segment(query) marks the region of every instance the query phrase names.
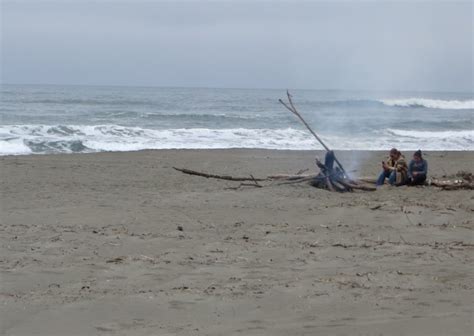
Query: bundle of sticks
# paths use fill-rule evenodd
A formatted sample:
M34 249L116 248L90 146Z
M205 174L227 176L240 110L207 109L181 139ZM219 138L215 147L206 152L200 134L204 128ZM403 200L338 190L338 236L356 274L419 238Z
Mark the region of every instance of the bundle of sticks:
M333 191L337 191L341 192L346 191L360 190L367 191L373 191L377 189L360 181L349 180L334 176L328 176L319 174L304 174L298 173L293 175L287 174L280 174L257 178L252 175L248 176L237 176L212 174L184 168L173 167L172 168L185 174L209 178L229 181L240 182L240 184L235 187L226 188L235 190L244 187L253 187L260 188L272 185L280 185L304 183L308 183L316 187Z
M297 116L309 131L323 147L326 151L324 163L316 156L316 164L319 169L319 173L308 175L303 175L301 171L295 175L290 175L282 174L270 176L263 178L255 178L252 174L248 177L237 177L226 175L220 175L194 171L189 169L173 167L175 169L183 173L198 176L240 182L239 186L229 189L237 189L241 187L263 187L262 182L275 182L280 185L307 182L315 187L332 191L341 192L347 192L356 190L373 191L375 187L366 185L361 181L351 179L342 165L335 155L316 133L312 129L297 110L293 103L291 94L287 90L288 103L280 99L279 102L287 108L292 113ZM335 168L334 163L337 165Z

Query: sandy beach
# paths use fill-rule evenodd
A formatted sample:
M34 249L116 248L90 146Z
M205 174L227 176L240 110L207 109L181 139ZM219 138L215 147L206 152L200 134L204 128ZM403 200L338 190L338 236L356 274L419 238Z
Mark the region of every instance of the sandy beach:
M444 191L434 187L384 187L374 192L334 193L314 188L307 184L273 185L262 188L243 187L235 190L239 183L185 175L172 169L173 166L223 174L262 177L278 173L293 174L304 168L315 172L314 157L317 152L302 151L237 150L166 150L114 153L54 155L5 156L0 158L1 189L0 260L0 335L47 335L292 335L473 335L473 324L474 194L468 190ZM431 152L426 154L432 176L451 178L460 170L472 170L474 152ZM385 152L337 152L348 169L357 169L360 176L376 176Z

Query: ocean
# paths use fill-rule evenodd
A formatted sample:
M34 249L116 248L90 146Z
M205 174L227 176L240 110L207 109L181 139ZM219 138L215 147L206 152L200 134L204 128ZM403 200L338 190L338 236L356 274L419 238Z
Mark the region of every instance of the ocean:
M278 99L287 97L285 90L133 87L20 85L2 85L0 100L0 155L44 154L55 153L84 153L108 151L131 151L147 149L186 148L255 148L301 150L323 149L296 117L279 104ZM291 90L295 104L299 111L330 148L337 150L385 150L396 147L402 150L474 150L474 93L390 92L320 90Z

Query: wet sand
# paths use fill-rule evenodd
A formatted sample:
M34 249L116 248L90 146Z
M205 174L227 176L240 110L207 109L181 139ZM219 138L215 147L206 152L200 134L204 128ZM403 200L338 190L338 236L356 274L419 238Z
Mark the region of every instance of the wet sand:
M164 150L121 153L1 157L0 288L0 335L389 335L471 335L473 331L473 230L474 196L472 190L445 191L432 187L384 187L376 191L339 194L317 189L305 184L277 185L261 188L244 187L232 191L239 183L189 176L173 170L173 166L224 174L263 176L280 173L295 173L303 168L314 171L313 152L249 150ZM435 152L427 154L431 176L453 176L458 170L472 170L474 152ZM348 170L356 168L361 176L375 176L385 152L342 152L337 154Z

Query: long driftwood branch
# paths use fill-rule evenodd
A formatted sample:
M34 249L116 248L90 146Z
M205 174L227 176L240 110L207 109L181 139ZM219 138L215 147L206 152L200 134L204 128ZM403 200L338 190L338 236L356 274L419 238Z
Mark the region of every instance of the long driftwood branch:
M180 168L174 167L172 168L185 174L186 174L204 177L207 178L211 178L224 180L235 181L251 181L255 183L255 185L257 181L265 181L269 179L259 178L254 178L253 176L247 177L235 177L228 175L222 175L210 174L196 171L184 168Z
M231 190L237 190L241 188L242 187L251 187L262 188L263 186L259 184L244 183L240 183L237 187L228 187L224 189Z
M276 184L278 185L293 184L305 182L310 181L314 179L316 175L312 176L308 176L303 178L297 179L287 179L284 181Z
M376 189L375 187L363 185L359 184L347 183L348 184L346 185L352 189L367 191L375 191Z
M267 179L270 180L300 180L308 178L313 178L317 176L317 174L299 175L292 175L281 174L277 175L273 175L267 176Z
M257 181L269 181L276 180L289 181L293 181L298 182L307 181L317 176L317 174L297 175L282 174L274 175L270 175L265 178L256 178L252 175L249 177L236 177L228 175L224 175L212 174L191 170L190 169L173 167L172 168L185 174L199 176L207 178L212 178L225 180L236 181L251 181L255 183L253 184L258 184Z

